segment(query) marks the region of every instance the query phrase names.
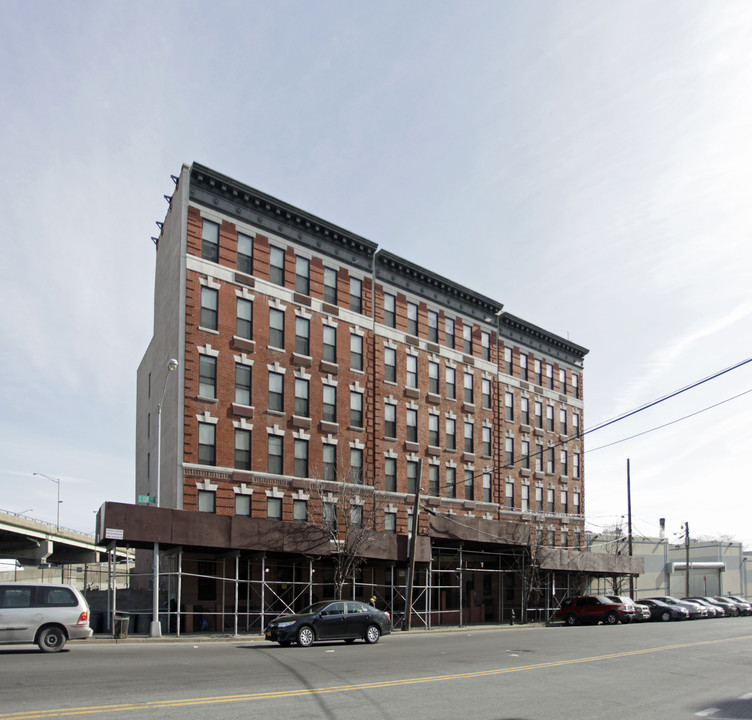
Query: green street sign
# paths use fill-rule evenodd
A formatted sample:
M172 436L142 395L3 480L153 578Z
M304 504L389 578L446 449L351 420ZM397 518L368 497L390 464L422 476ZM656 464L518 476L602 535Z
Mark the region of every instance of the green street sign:
M139 496L138 497L138 502L143 503L155 503L155 497L146 495L141 495Z

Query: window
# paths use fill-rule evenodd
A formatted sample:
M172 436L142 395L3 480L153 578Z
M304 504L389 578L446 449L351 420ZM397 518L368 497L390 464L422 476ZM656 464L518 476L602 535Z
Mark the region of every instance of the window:
M282 520L282 498L271 497L267 497L267 518L274 520Z
M216 494L214 491L202 490L198 490L198 512L215 513L216 507Z
M350 427L363 428L363 396L362 392L352 391L350 393Z
M300 355L310 356L310 321L305 318L296 316L295 321L295 352Z
M504 352L504 372L509 375L513 375L513 357L512 348L508 347L505 347Z
M555 450L553 447L549 447L547 451L547 459L546 472L553 475L555 467L555 461L554 454Z
M428 466L429 490L429 494L433 496L439 496L439 466L433 464Z
M396 492L396 459L391 457L387 457L384 464L385 484L385 491L390 492Z
M396 438L396 405L389 403L385 403L385 426L384 431L385 437L392 438Z
M310 295L310 286L309 273L310 264L309 259L297 256L296 258L295 281L295 290L299 293L306 295Z
M510 509L514 509L514 483L507 481L505 484L505 504L506 508Z
M385 377L385 381L390 382L396 382L396 349L389 347L385 347L384 350Z
M406 357L406 379L405 381L406 387L413 388L418 388L417 357L409 354Z
M269 269L270 279L271 282L280 286L284 286L284 274L285 254L284 250L275 246L271 246L270 249Z
M547 405L546 410L546 430L550 432L554 432L554 407L551 405Z
M284 412L284 377L281 373L269 372L268 377L268 409L281 412Z
M267 453L267 472L275 474L283 474L283 436L268 434Z
M491 410L491 381L485 377L482 381L481 390L482 388L482 406L484 409Z
M235 514L243 516L251 516L251 495L236 493L235 496Z
M360 279L350 277L350 310L358 313L362 313L362 282Z
M235 370L235 403L248 406L252 406L251 395L251 367L247 365L236 363Z
M406 440L412 442L417 442L418 438L418 414L416 409L406 408Z
M521 489L521 510L524 512L528 512L530 509L530 489L528 485L523 485Z
M454 418L446 417L445 430L446 435L445 440L445 446L448 451L456 451L456 422Z
M485 425L482 429L482 456L491 456L491 428Z
M535 488L535 494L536 512L543 512L544 508L543 499L543 488L539 486Z
M535 422L535 427L541 429L543 428L542 407L542 403L536 400L534 404Z
M566 369L560 367L559 372L559 392L563 394L567 393L566 373Z
M467 324L463 324L463 349L464 353L468 354L472 354L473 350L472 335L472 326Z
M294 475L299 478L304 478L308 477L308 441L304 439L294 439Z
M490 360L490 334L486 332L481 332L481 355L482 359L486 360Z
M324 361L336 364L337 360L336 355L336 328L328 325L323 325L322 341L323 349L322 356Z
M427 312L428 334L428 340L431 342L438 343L438 313L434 311L428 310Z
M439 447L439 415L431 413L428 418L429 445L436 447Z
M322 419L327 422L337 423L336 406L336 386L332 385L323 385L322 390Z
M216 398L216 357L201 354L199 357L199 396L203 398Z
M548 389L554 389L554 384L553 365L549 363L546 363L546 381Z
M547 504L548 512L552 513L555 512L555 508L554 491L551 487L547 491Z
M407 469L407 492L410 494L415 494L418 486L418 463L413 461L407 461L406 467Z
M521 467L525 469L530 469L530 444L528 440L521 440Z
M574 491L572 495L573 503L573 513L577 515L581 515L580 506L580 492Z
M396 512L385 512L385 517L384 526L385 532L389 532L396 533Z
M474 403L473 390L473 373L464 372L464 400L466 403L473 404Z
M529 399L526 397L521 397L521 423L524 425L530 425L529 410Z
M324 503L323 510L323 515L324 525L331 530L336 530L337 526L336 507L335 503Z
M325 302L335 305L337 304L337 270L329 267L324 267L324 298Z
M446 468L445 480L446 486L446 497L451 498L456 498L456 469L450 466Z
M464 421L464 448L465 452L474 453L474 427L473 423L469 421Z
M323 479L326 481L332 481L336 480L337 473L336 470L336 446L325 442L322 447L323 473Z
M362 527L362 506L355 504L351 504L350 513L350 523L352 527Z
M455 324L454 320L449 318L445 318L445 342L446 346L453 349L455 346Z
M576 479L581 477L580 460L580 453L574 450L573 455L573 475Z
M491 502L491 474L487 472L483 474L482 482L483 486L483 502Z
M238 232L237 249L237 267L238 271L249 275L253 274L253 237Z
M269 344L271 347L284 349L284 321L285 317L283 311L275 308L270 308L269 323Z
M308 521L308 502L304 499L293 499L293 522L302 522L304 523Z
M198 422L198 463L212 466L216 465L216 440L215 425L211 423Z
M294 415L301 417L309 417L309 382L307 379L295 378L294 387Z
M536 443L535 447L536 451L535 458L535 472L543 472L543 455L544 449L542 444Z
M506 467L512 467L514 464L514 439L508 436L505 440L505 459Z
M565 408L560 408L560 434L566 435L568 430L567 417L567 412Z
M575 398L580 399L579 375L572 373L571 377L573 394Z
M202 286L201 291L200 326L205 329L214 330L218 330L218 292L216 289Z
M538 385L543 385L542 374L542 362L538 359L534 359L534 382Z
M520 354L520 376L523 381L528 381L529 377L528 376L528 356L524 354Z
M418 335L418 305L407 301L407 332L411 335Z
M212 262L218 262L219 241L219 224L205 219L202 222L202 240L201 257Z
M465 469L464 476L465 499L470 500L474 500L474 477L473 470L469 469Z
M395 313L396 303L396 299L394 295L385 292L384 297L384 324L389 327L394 328L396 325L396 317Z
M236 469L243 470L251 470L251 434L250 430L238 428L235 431L235 442L234 465Z
M505 416L506 420L510 422L514 420L514 406L513 408L514 397L512 392L505 392Z
M248 340L252 339L253 333L253 325L252 321L253 309L253 303L249 300L241 298L237 298L236 309L236 336Z
M568 490L562 490L560 495L561 505L561 513L568 514L569 510L568 505Z
M568 530L565 528L561 528L560 533L561 543L561 547L566 548L568 547Z
M363 337L355 333L351 333L350 338L350 366L352 370L363 371Z
M551 529L549 529L547 533L548 541L547 539L548 545L548 546L553 547L555 547L556 543L555 534L555 530Z
M457 396L457 392L455 388L455 383L454 379L455 375L454 368L447 365L446 370L444 374L444 383L446 386L447 395L447 399L454 400Z
M363 454L363 450L359 448L351 448L350 453L350 482L356 484L362 484L363 480L362 476Z
M568 476L568 451L565 449L560 449L560 474L564 476Z
M430 393L437 394L439 393L439 363L433 361L429 361L428 364L429 388L428 389Z

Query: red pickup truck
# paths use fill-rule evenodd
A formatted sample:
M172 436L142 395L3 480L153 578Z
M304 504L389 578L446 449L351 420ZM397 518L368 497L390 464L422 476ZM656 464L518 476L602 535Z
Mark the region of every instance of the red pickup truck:
M605 596L583 596L565 599L555 615L564 620L566 624L571 626L579 624L596 624L600 622L607 624L627 623L631 621L634 615L634 607L629 607L620 602L616 602Z

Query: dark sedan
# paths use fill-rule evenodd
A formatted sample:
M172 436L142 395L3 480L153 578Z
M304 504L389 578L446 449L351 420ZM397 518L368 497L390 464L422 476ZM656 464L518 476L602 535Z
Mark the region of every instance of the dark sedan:
M658 600L669 605L686 608L688 611L690 619L698 619L703 617L707 617L707 611L703 612L697 604L686 601L681 601L672 596L654 596L649 599Z
M279 616L269 623L265 632L265 638L285 646L295 642L302 647L308 647L315 641L342 640L349 643L362 638L366 643L375 644L381 636L391 633L391 620L390 615L362 602L333 600L319 602L309 606L297 613Z
M740 615L752 615L752 604L742 598L738 596L733 596L724 596L720 597L716 596L718 600L724 599L729 601L736 605Z
M725 610L720 606L698 597L685 597L681 600L690 601L705 606L708 610L710 614L710 617L725 617Z
M682 607L668 604L660 600L654 599L639 599L640 603L648 606L650 609L652 620L668 621L675 620L685 620L689 618L689 611L686 607Z

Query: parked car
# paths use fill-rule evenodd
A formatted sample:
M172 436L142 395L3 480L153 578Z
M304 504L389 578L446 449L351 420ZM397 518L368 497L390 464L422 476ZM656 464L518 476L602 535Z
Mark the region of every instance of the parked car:
M579 624L596 624L600 622L613 625L621 621L629 622L633 613L629 613L622 602L615 602L606 596L585 596L570 598L563 601L561 606L556 612L555 617L560 617L566 624L571 626Z
M700 613L699 617L703 619L711 617L715 617L715 609L701 603L691 600L683 599L680 601L697 609ZM690 615L691 619L693 617L691 613Z
M701 610L699 605L686 601L682 601L672 596L654 596L649 599L659 600L669 605L686 608L688 611L690 619L698 619L703 617L703 610ZM704 616L707 617L707 609L705 609Z
M686 607L668 604L660 600L654 599L642 598L639 602L646 605L650 608L652 620L657 621L685 620L689 618L689 611Z
M708 610L710 617L724 617L726 614L724 610L721 606L711 603L703 598L695 597L685 597L680 599L684 601L690 601L705 606Z
M737 608L739 612L739 615L752 615L752 605L747 601L735 596L716 596L716 600L727 600L733 603Z
M740 610L737 604L724 597L716 596L709 596L705 598L710 602L718 604L725 610L727 616L737 616L741 614Z
M646 605L641 603L640 601L635 601L635 611L634 622L639 622L650 621L652 618L650 607Z
M42 652L59 652L69 640L90 638L93 633L89 623L90 613L87 601L77 589L68 585L41 583L1 582L0 587L0 644L13 644L36 643Z
M634 621L636 612L635 603L633 599L627 596L623 596L609 595L608 598L614 602L623 604L625 617L622 617L622 622L629 622Z
M391 632L391 618L389 614L364 603L355 601L328 600L316 603L305 608L299 612L280 616L271 621L267 626L265 632L266 639L287 646L294 642L303 647L309 647L314 641L331 640L343 640L349 643L362 638L366 643L373 644L377 643L380 637Z

